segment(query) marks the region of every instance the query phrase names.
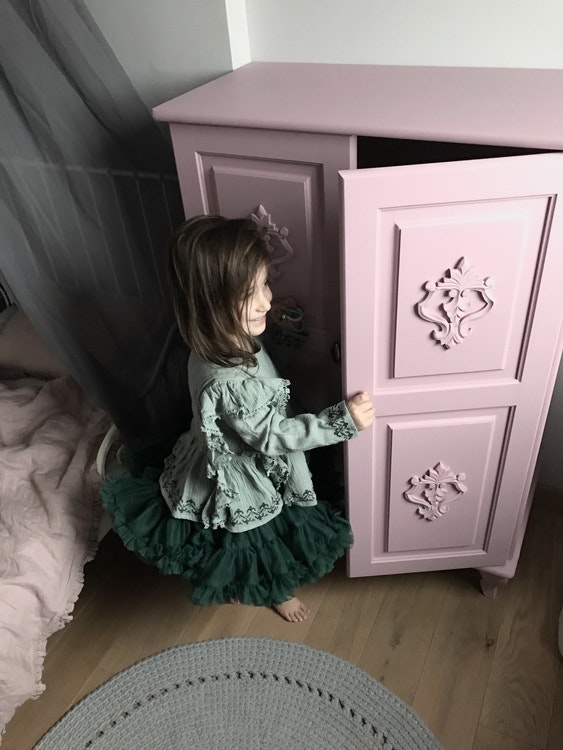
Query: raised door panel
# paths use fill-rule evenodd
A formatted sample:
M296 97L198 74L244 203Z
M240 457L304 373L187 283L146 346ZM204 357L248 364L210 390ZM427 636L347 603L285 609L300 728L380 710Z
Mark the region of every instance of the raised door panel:
M353 138L337 136L181 125L172 125L171 129L186 214L215 213L230 217L253 217L267 237L272 254L272 284L276 299L292 297L303 307L308 338L304 350L296 362L293 379L300 398L309 409L319 409L339 398L341 390L339 366L332 361L330 354L333 343L340 338L339 324L338 169L354 166Z
M308 310L308 323L317 336L326 328L323 324L327 317L327 306L330 302L323 293L326 283L322 273L315 273L314 268L323 260L319 256L323 251L323 227L318 207L323 205L322 190L323 184L322 165L280 162L272 160L219 155L202 155L201 163L208 200L209 212L231 217L254 216L261 220L265 230L270 229L270 243L273 258L271 277L278 297L294 296L299 300L311 300ZM326 340L317 342L317 346L327 346ZM265 209L265 214L259 210L261 204Z
M344 366L346 391L371 390L377 415L376 425L347 445L347 494L355 544L349 555L349 574L358 575L460 567L502 566L509 558L522 505L527 496L560 352L563 306L559 289L563 272L563 235L559 195L563 188L563 154L544 155L348 172L342 173L344 280Z
M386 528L386 537L381 539L381 547L392 553L419 553L454 550L462 556L467 553L473 556L485 554L494 511L493 494L496 473L501 454L509 411L505 409L485 409L445 414L419 415L415 418L403 417L388 421L386 427L388 444L381 447L387 450L389 462L389 498L400 498L400 502L390 502L388 509L388 524L380 516L373 533ZM410 475L414 464L418 473Z
M390 334L393 340L393 359L388 365L389 377L396 383L399 379L472 373L481 379L515 377L523 343L536 266L542 259L529 248L540 249L544 221L548 207L547 198L531 198L524 199L477 201L469 205L432 206L421 210L402 210L386 213L385 220L396 234L400 251L395 258L386 258L397 277L397 313Z

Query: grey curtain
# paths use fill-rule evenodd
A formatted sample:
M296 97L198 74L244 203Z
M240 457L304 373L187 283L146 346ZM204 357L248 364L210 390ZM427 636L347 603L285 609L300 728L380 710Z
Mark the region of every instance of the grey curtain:
M81 0L2 0L0 23L0 62L2 69L0 144L0 269L19 304L43 339L66 365L73 376L107 410L129 441L142 445L162 441L184 429L190 418L185 369L187 352L178 335L167 298L164 265L166 245L172 229L183 219L171 147L141 100Z

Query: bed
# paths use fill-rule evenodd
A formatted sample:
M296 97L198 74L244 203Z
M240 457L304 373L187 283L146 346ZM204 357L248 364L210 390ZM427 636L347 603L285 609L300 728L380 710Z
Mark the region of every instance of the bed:
M61 364L43 344L24 315L14 304L0 313L0 735L18 707L28 699L36 697L45 689L41 678L48 637L68 622L83 583L84 565L94 556L101 533L102 510L98 490L100 478L96 468L96 455L109 425L108 417L81 389Z

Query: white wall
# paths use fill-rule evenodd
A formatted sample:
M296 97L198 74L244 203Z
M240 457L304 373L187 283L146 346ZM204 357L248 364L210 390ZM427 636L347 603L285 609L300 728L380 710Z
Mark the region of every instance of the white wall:
M252 60L375 64L563 68L563 0L472 0L465 2L458 0L246 0Z
M83 0L141 97L150 108L233 69L225 0L113 0Z

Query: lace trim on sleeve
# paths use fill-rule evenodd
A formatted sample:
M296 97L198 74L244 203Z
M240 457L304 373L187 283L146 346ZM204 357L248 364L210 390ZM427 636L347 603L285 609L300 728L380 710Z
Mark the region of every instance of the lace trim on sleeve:
M353 431L349 423L349 416L345 404L341 402L328 408L328 415L329 423L335 434L338 437L342 440L350 440L357 433Z
M294 492L287 494L284 498L284 503L288 505L293 505L295 504L305 506L312 506L317 504L317 496L313 490L305 490L304 492L298 493Z

